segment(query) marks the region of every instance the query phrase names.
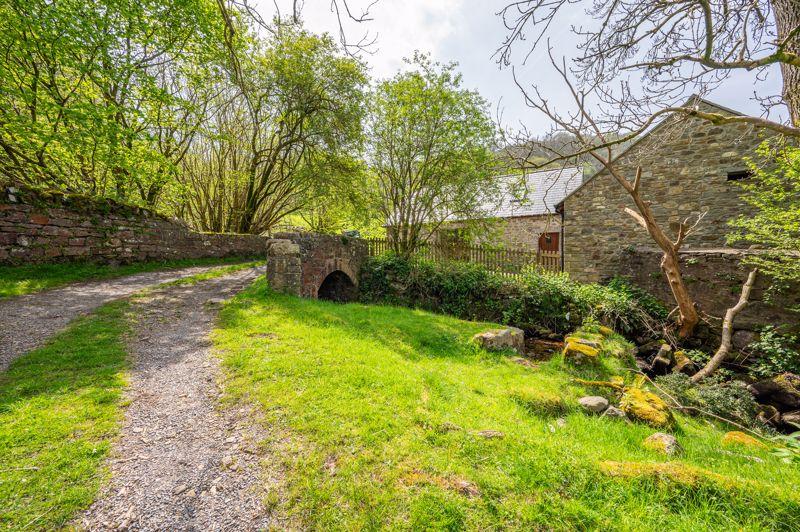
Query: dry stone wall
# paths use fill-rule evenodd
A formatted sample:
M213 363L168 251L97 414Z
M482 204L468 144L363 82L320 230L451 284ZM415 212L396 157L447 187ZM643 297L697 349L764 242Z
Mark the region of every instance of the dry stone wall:
M183 225L147 210L118 204L112 201L10 188L0 193L0 264L25 264L55 262L85 261L101 263L129 263L138 261L239 256L263 257L266 252L266 239L255 235L209 234L194 232Z
M733 306L739 298L742 286L750 269L741 262L750 251L727 249L712 251L687 251L680 253L681 270L688 289L704 314L711 316L711 324L714 329L721 327L721 319L728 308ZM782 291L768 291L769 281L763 276L759 276L748 305L736 318L735 325L737 332L735 338L745 344L752 334L766 324L785 325L791 329L800 332L800 313L786 309L800 308L800 286L785 287ZM661 252L655 249L620 250L611 261L618 274L628 278L660 299L671 309L674 305L674 300L660 269Z

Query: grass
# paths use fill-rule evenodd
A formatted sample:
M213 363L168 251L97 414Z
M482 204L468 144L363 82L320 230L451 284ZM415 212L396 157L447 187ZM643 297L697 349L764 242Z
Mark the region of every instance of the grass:
M0 528L13 530L36 529L46 530L62 527L81 510L89 506L107 474L102 466L121 419L121 394L126 382L126 355L123 338L127 328L125 318L126 302L117 302L103 306L92 315L77 320L45 346L16 360L8 371L0 374L0 514Z
M212 259L193 259L147 262L117 266L101 265L89 263L27 265L23 266L0 266L0 299L31 293L68 284L74 282L95 279L105 279L158 270L174 269L195 266L209 266L241 262L243 258Z
M43 347L18 358L5 373L0 373L0 463L0 529L19 530L29 529L50 530L64 527L92 503L108 475L104 464L122 417L122 392L126 384L128 368L125 337L129 330L130 299L103 305L91 315L77 319ZM262 264L262 261L230 265L161 285L191 284Z
M576 371L565 367L559 356L534 368L524 367L505 354L491 354L472 346L468 338L490 326L409 309L355 304L341 305L274 294L262 280L224 307L213 339L226 367L228 400L255 403L274 437L274 455L282 458L283 482L268 499L298 527L310 529L459 529L766 530L800 529L800 467L783 464L765 449L722 449L719 441L726 430L701 420L679 416L676 434L686 451L682 457L669 459L640 445L654 430L642 425L585 415L575 408L575 400L588 391L571 383L573 377L596 379L622 373L623 362L607 355L599 368ZM484 430L502 431L504 437L484 438L477 433ZM600 388L591 393L610 393Z

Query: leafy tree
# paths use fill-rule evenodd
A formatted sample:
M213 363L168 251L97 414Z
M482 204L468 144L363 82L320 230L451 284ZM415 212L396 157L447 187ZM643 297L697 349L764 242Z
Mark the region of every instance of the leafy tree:
M407 256L429 239L431 234L447 220L480 218L479 205L496 187L491 175L491 148L496 130L487 112L487 104L478 93L461 88L461 77L455 70L456 64L443 65L432 62L427 56L417 53L408 63L415 68L380 83L375 92L369 127L369 164L377 179L377 209L386 221L389 237L396 252Z
M800 148L779 142L763 143L759 150L759 155L775 163L767 167L749 162L752 177L738 182L743 191L742 197L753 209L754 215L741 216L730 223L737 230L729 237L729 241L750 243L761 249L755 254L749 255L746 261L780 283L800 282L800 191Z
M215 124L194 143L183 166L184 200L181 211L193 224L204 230L261 233L267 231L282 219L304 208L317 194L339 182L356 176L354 161L361 149L363 137L362 124L366 103L365 87L367 80L363 64L341 53L329 36L317 36L293 26L277 25L266 39L259 40L243 34L232 41L226 66L234 85L224 88L217 104Z
M200 99L203 67L218 51L219 16L210 0L99 0L65 0L53 3L43 0L6 0L0 4L0 126L0 173L7 182L106 196L137 203L155 205L164 182L184 153L193 132L204 119Z

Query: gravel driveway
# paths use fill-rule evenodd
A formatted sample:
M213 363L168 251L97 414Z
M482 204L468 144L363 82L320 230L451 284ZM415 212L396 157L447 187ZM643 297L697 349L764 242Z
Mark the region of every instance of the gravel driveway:
M110 458L111 482L81 520L82 526L92 530L124 529L140 530L256 530L270 527L270 519L262 504L264 489L272 484L261 470L263 429L254 422L252 413L245 408L222 409L218 400L221 392L217 383L218 359L211 354L208 336L218 309L218 298L229 297L252 282L258 274L254 268L188 286L174 286L158 289L134 300L135 332L129 344L133 367L126 398L129 402L120 435Z
M13 360L23 354L44 344L48 339L61 330L76 317L90 312L103 304L112 300L128 296L145 288L214 269L214 267L193 267L179 270L143 273L114 279L79 283L56 289L0 300L0 371L4 371Z

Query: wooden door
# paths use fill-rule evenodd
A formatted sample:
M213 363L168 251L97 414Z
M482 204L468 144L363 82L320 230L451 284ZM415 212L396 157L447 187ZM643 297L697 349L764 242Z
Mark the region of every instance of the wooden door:
M558 232L548 232L540 235L539 240L539 251L559 252L559 236L560 236Z

